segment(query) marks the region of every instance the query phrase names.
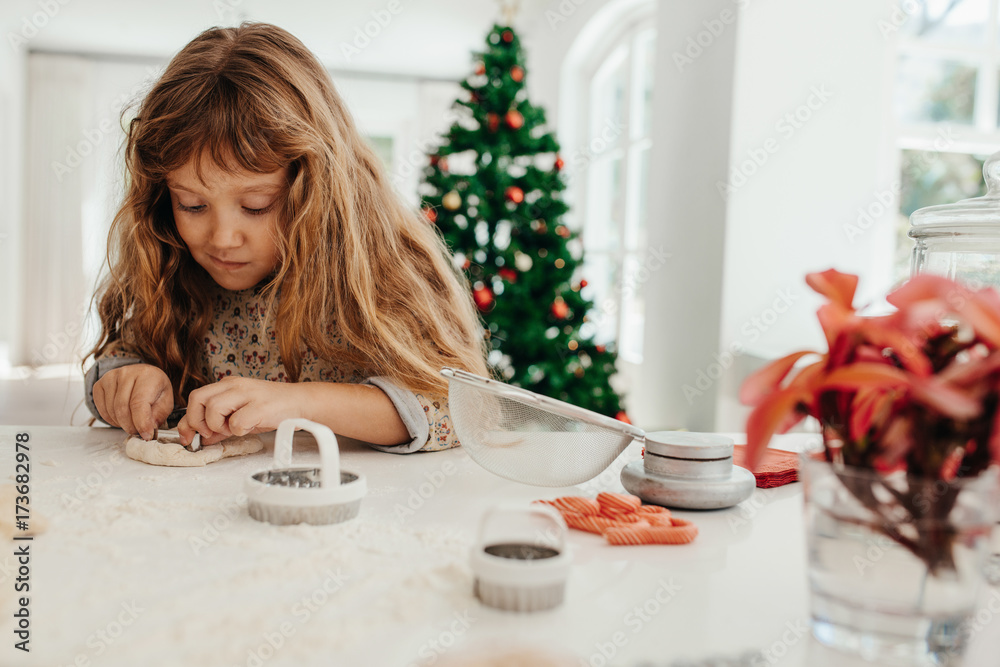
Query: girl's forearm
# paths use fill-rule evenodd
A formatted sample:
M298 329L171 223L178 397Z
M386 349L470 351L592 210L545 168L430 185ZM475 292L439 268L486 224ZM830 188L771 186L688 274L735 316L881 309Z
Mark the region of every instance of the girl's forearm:
M383 391L376 386L357 384L317 382L307 382L300 385L306 398L302 410L304 418L329 426L336 434L378 445L394 445L408 442L411 438L393 403Z

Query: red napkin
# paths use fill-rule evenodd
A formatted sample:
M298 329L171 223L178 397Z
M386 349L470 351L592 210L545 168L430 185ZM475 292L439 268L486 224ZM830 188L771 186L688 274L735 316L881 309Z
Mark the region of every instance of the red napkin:
M767 449L762 458L755 473L756 483L757 488L772 488L798 481L798 454L781 450ZM746 468L747 445L734 445L734 464Z

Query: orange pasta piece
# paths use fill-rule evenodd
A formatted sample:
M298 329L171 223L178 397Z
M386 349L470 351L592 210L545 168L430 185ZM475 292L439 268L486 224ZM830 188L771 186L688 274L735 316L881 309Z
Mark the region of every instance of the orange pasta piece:
M627 514L634 513L641 505L641 499L630 494L623 494L603 492L597 494L597 501L600 506L602 514Z
M664 513L669 514L670 510L664 507L657 505L642 505L636 509L636 512L642 514L662 514Z
M663 526L672 527L672 516L668 513L658 513L656 514L648 514L643 516L651 525L658 526Z
M688 521L676 519L673 526L654 526L639 528L609 528L604 535L609 544L614 545L674 544L686 544L694 540L698 533L698 528Z
M586 515L599 515L601 512L601 507L596 500L577 496L569 496L555 499L553 504L557 509L576 512Z

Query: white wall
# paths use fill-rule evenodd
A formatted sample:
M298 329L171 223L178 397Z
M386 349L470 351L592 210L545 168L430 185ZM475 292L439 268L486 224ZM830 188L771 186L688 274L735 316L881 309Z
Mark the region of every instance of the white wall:
M834 3L817 0L771 0L751 3L740 16L732 137L731 165L747 176L733 176L727 223L720 350L742 350L724 379L704 396L718 390L718 430L741 430L747 413L735 400L740 379L763 361L801 349L826 349L814 313L822 301L804 283L805 273L832 268L862 275L857 303L876 301L890 289L895 198L891 192L894 164L890 124L894 45L883 37L877 22L890 16L889 1L844 0ZM863 234L848 233L844 228L858 222L859 208L868 208L880 198L891 203ZM701 368L712 371L713 360L702 355Z
M22 312L23 226L24 151L23 128L25 120L26 88L26 48L10 45L6 39L0 50L0 314L0 374L7 369L21 345L20 329ZM6 14L0 20L0 34L6 35L19 29L20 14Z

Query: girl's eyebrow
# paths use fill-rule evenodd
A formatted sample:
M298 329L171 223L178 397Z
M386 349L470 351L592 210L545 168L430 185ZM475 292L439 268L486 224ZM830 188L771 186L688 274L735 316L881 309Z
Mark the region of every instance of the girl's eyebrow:
M234 191L240 194L245 194L259 192L272 192L281 189L282 184L254 184L243 188L239 188ZM167 178L166 183L170 189L175 189L198 195L202 194L202 192L171 180Z

